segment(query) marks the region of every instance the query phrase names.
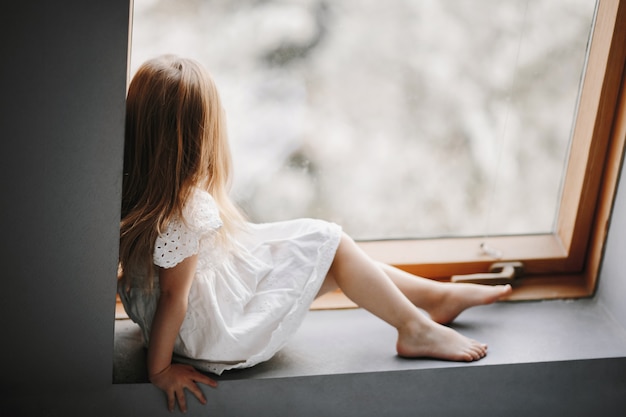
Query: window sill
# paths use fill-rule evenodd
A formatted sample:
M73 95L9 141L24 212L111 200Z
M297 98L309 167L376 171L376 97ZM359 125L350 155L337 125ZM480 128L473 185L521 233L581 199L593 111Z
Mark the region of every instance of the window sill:
M401 359L395 355L395 331L388 325L361 309L312 311L289 344L271 360L250 369L228 372L219 380L243 380L400 371L415 371L450 368L554 362L626 357L626 332L607 312L599 301L592 299L523 302L502 302L488 306L477 307L462 314L453 327L463 334L489 344L489 355L481 361L467 364L425 359L411 360ZM119 383L145 383L145 354L138 329L130 320L116 320L114 382Z

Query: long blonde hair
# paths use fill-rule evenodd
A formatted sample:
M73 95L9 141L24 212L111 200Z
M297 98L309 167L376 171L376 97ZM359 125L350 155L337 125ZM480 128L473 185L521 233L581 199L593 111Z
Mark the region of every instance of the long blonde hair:
M173 216L182 216L182 210L195 186L209 191L217 203L224 226L220 231L221 242L228 242L233 233L244 224L243 216L228 196L231 171L231 158L222 106L216 87L209 73L197 61L165 55L145 62L137 71L130 84L127 96L126 113L122 215L120 230L120 265L124 277L151 286L153 271L152 254L156 238Z

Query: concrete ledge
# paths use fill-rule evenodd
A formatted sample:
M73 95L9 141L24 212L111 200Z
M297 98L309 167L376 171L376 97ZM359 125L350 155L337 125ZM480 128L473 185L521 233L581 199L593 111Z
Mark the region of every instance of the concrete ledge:
M550 301L517 303L507 302L475 308L462 314L452 326L461 333L489 344L489 354L484 360L468 364L426 359L409 360L400 358L395 354L395 330L382 321L361 309L320 311L311 311L300 329L288 345L269 361L250 369L226 372L220 379L225 380L283 378L328 375L427 370L453 368L470 368L528 363L540 363L626 357L626 332L606 311L597 300L587 299L572 301ZM114 383L146 383L145 356L138 327L128 320L116 320L114 366Z

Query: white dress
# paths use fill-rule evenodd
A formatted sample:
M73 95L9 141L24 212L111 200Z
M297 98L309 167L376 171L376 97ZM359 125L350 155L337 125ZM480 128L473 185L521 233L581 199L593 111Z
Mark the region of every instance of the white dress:
M263 224L249 224L250 229L235 245L235 250L227 251L216 244L216 231L223 225L211 194L196 189L183 211L184 221L175 217L155 242L154 262L158 267L171 268L188 257L198 253L198 265L188 298L188 309L174 347L175 360L191 364L199 369L219 374L228 369L249 367L271 358L298 328L321 286L333 260L341 237L341 228L335 224L319 220L303 219ZM158 277L152 292L138 288L119 289L120 297L130 318L140 326L147 347L158 295Z

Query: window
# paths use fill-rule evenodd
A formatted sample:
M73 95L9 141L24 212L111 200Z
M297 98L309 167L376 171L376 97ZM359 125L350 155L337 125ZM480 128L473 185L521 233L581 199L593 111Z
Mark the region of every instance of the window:
M507 222L501 222L496 231L463 227L490 221L485 206L496 205L499 198L489 180L478 185L487 191L480 199L483 214L473 219L458 220L464 209L447 216L457 220L434 229L391 227L361 226L350 214L336 217L319 204L311 204L317 186L323 188L313 174L321 168L311 162L310 154L317 152L337 166L344 164L346 154L357 154L368 147L374 156L391 163L383 169L395 169L400 157L408 157L422 149L419 141L397 147L396 153L378 145L390 135L407 135L407 128L396 128L379 117L388 103L402 102L408 108L416 100L400 95L398 89L412 88L428 92L418 77L405 76L413 64L435 69L440 73L449 70L450 66L439 67L436 58L428 62L404 62L405 66L378 65L367 60L373 71L378 71L381 86L369 88L379 96L365 107L363 113L350 113L350 124L330 117L338 103L325 99L327 106L312 122L305 122L308 110L300 104L305 100L315 100L315 89L304 89L287 66L300 75L305 54L318 53L314 48L323 42L328 23L337 18L336 9L351 3L312 1L265 3L255 9L253 31L241 31L251 23L238 12L239 3L190 1L190 9L182 9L179 3L159 13L156 1L136 0L131 66L158 52L173 52L197 58L199 47L208 55L221 56L222 72L209 65L221 89L234 92L225 98L232 138L254 136L256 151L238 159L242 147L250 147L250 142L233 140L236 168L240 176L259 177L261 172L272 180L256 189L240 186L235 190L248 212L255 204L259 221L306 214L338 221L363 240L360 245L375 258L434 279L446 279L451 275L484 271L495 261L511 260L524 262L525 277L520 280L514 297L522 298L586 296L592 293L624 144L624 122L621 108L626 22L623 0L578 1L585 12L581 16L559 15L559 22L572 18L584 26L583 47L558 57L564 61L554 68L572 70L562 77L575 80L574 93L549 105L567 116L539 114L567 142L554 142L561 149L554 158L567 161L562 180L557 167L547 198L537 198L548 205L546 217L528 216L522 226L507 229ZM527 21L542 15L533 13L541 4L554 6L555 2L526 1L507 8L499 1L472 3L472 8L458 11L457 19L472 13L481 3L490 8L489 20L500 20L515 30L500 37L513 39L499 53L503 60L488 59L492 73L485 66L477 71L485 78L498 78L500 68L511 71L505 92L521 80L517 63L524 46L521 36L533 33ZM416 179L402 170L395 174L407 185L393 196L374 197L382 206L365 199L356 204L352 198L338 204L355 212L365 207L363 218L379 213L382 218L401 218L401 225L410 222L412 213L421 218L456 205L460 194L462 199L477 199L455 189L441 194L457 198L423 205L426 211L405 202L417 191ZM353 54L322 62L321 72L366 56L378 41L408 51L417 47L405 33L377 27L356 36L342 39ZM249 48L260 45L265 53L255 58L269 69L261 76L250 79L247 61L239 59L225 40L241 37L243 32L251 35ZM486 136L514 135L511 97L492 93L494 125ZM318 149L286 143L274 153L266 152L273 143L317 130L334 137L332 142ZM350 182L362 197L370 194L371 181L351 181L351 176L363 177L374 168L371 163L350 167L347 174L334 173L330 183ZM204 18L185 25L197 29L194 41L181 26L168 26L167 16L172 16L175 11ZM267 99L261 111L232 114L236 103L248 100L248 110L260 107L255 99L240 93L245 90ZM464 37L448 24L429 34L442 40ZM331 90L350 85L347 77L334 84L325 84L321 79L307 75L306 82ZM512 209L529 202L543 184L534 183L517 204L507 204ZM376 7L382 23L384 14L393 14L390 4L370 2L358 8ZM456 142L464 140L449 133L443 135L462 156L469 152ZM397 3L406 8L391 17L415 13L419 1ZM360 136L372 133L354 149L346 146L346 136ZM446 123L413 125L408 130L435 130ZM206 8L213 7L234 17L226 23ZM348 32L360 29L349 19L343 19L343 30ZM504 147L499 147L491 159L502 165ZM403 218L390 212L391 207L409 207ZM532 204L503 217L509 219L536 206ZM461 162L457 158L440 176L450 174ZM139 35L144 27L159 27L161 31ZM263 207L265 201L280 200L282 205ZM354 105L367 96L350 95ZM289 113L280 112L278 107L286 103ZM476 151L479 160L489 152ZM448 2L442 0L436 7L445 8ZM241 175L241 164L251 169ZM327 130L315 127L333 123ZM501 42L490 42L494 51ZM457 109L467 112L471 104ZM151 17L152 24L138 16ZM533 135L522 129L518 135ZM348 74L358 79L359 71ZM276 170L269 174L267 163ZM303 6L312 13L301 13ZM440 161L450 159L448 152ZM393 84L400 78L404 85ZM288 33L287 43L281 33ZM303 195L301 189L313 190ZM490 41L494 36L482 34ZM269 36L253 36L262 32Z

